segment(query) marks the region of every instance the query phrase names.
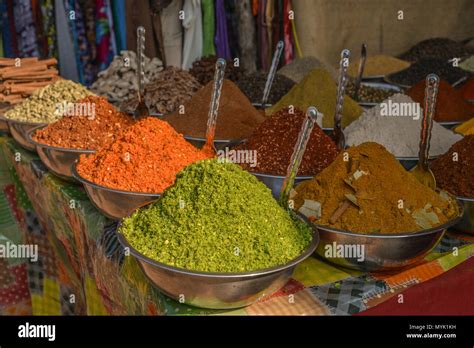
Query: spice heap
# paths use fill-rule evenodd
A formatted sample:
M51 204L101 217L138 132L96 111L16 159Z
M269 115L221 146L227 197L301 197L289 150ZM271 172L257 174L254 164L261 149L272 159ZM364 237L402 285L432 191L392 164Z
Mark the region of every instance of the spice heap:
M416 104L410 97L402 94L396 94L374 107L366 111L355 121L343 130L346 137L346 144L352 146L361 144L369 141L381 144L396 157L418 157L421 127L423 114L420 106ZM436 122L433 122L432 135L430 147L430 156L437 156L446 152L451 145L462 138L460 135L456 134L442 126ZM404 115L391 115L389 110L396 108L400 110L405 108L412 111Z
M431 73L435 73L442 79L446 80L448 83L453 84L460 80L460 79L469 77L470 73L456 67L453 67L452 63L439 59L429 58L425 58L414 63L408 68L397 73L389 75L388 78L391 82L407 86L412 86L421 80L426 78L427 75Z
M200 84L205 85L210 82L214 80L215 68L217 60L217 56L210 56L204 57L199 60L194 62L191 69L189 71L191 75L193 75ZM242 73L241 69L234 66L234 62L230 60L226 60L226 66L225 75L226 79L230 80L234 82L237 81Z
M459 66L461 68L464 70L471 72L474 72L474 55L468 58L460 63Z
M135 95L138 89L137 74L137 62L136 53L132 51L121 51L120 55L115 56L113 60L107 69L99 72L97 80L92 84L91 89L93 91L97 94L108 98L115 101L126 99ZM159 72L163 69L161 61L157 58L151 59L145 56L145 83L148 83Z
M465 100L470 101L474 101L474 77L472 77L464 83L458 90L459 92Z
M357 101L365 103L379 103L396 93L398 93L393 89L373 87L367 84L361 83L358 94L358 99ZM355 85L353 81L348 81L346 87L345 93L352 98L354 98L355 92Z
M10 104L7 106L18 104L33 93L37 89L46 86L59 79L58 72L56 66L57 62L55 58L40 60L35 56L30 58L22 58L18 60L13 58L0 58L0 102Z
M86 179L100 185L115 189L135 192L162 193L166 188L174 183L176 174L190 163L209 157L203 152L195 148L183 139L182 135L178 134L168 123L152 117L148 117L139 121L127 129L121 137L116 140L109 146L101 149L97 153L90 155L81 155L80 161L77 167L78 173Z
M415 232L440 225L457 216L458 212L456 203L444 191L440 194L419 182L411 173L407 172L391 154L381 145L371 142L347 149L345 153L340 153L334 162L311 180L303 182L296 188L295 205L300 212L318 224L362 234L391 234ZM348 157L348 161L343 160Z
M176 110L179 106L187 102L201 86L201 85L192 75L185 71L174 67L168 67L157 74L149 83L145 85L145 101L151 113L170 113ZM126 101L121 104L121 109L127 112L134 112L138 104L138 96L134 95Z
M260 72L255 72L241 77L236 83L237 85L252 103L261 103L267 79L267 74ZM292 80L282 75L276 74L274 78L273 82L267 102L270 104L274 104L280 100L295 84Z
M451 122L468 120L474 116L474 106L463 99L462 95L458 91L453 88L446 81L440 80L434 119L439 122ZM426 83L424 78L406 92L413 100L424 106L424 98Z
M238 150L255 151L257 156L256 165L250 164L242 164L243 168L252 172L276 175L285 175L303 122L305 118L305 113L295 107L294 113L289 113L288 109L281 110L266 120L259 126L245 143L235 148ZM315 125L299 168L298 175L302 176L315 175L330 164L336 157L339 152L334 142L316 125Z
M259 270L285 264L303 253L310 244L312 237L312 231L307 225L293 218L273 199L270 191L253 176L232 163L212 159L198 162L187 167L177 175L176 183L165 192L161 198L147 209L138 210L130 217L123 220L121 231L131 246L147 257L171 266L194 271L235 273Z
M77 104L83 106L81 110L76 110L73 114L65 116L44 128L35 132L33 139L37 142L56 147L79 149L96 150L109 144L117 138L121 137L126 128L133 124L133 119L129 116L121 113L103 97L89 96L78 101ZM81 112L82 109L88 112Z
M424 40L418 43L400 56L400 58L410 62L414 62L426 58L437 58L446 61L455 58L462 58L469 54L468 49L463 44L447 38L433 38Z
M252 132L266 117L255 109L250 102L234 83L226 79L223 84L219 105L215 138L218 139L242 139L248 137ZM188 136L205 138L208 115L213 88L213 82L211 81L204 87L197 92L189 102L185 104L183 115L177 111L170 115L165 116L165 119L179 132Z
M432 162L430 166L436 179L437 185L438 186L457 196L470 198L474 198L474 135L469 135L452 146L447 153Z
M474 135L474 118L470 119L470 120L463 123L455 128L455 131L464 135Z
M333 67L328 65L321 62L316 58L311 56L300 58L294 60L289 64L284 66L278 70L278 74L285 76L297 83L301 81L312 71L316 69L323 69L329 72L335 82L338 76L336 71Z
M69 103L74 103L80 99L93 94L87 88L79 84L69 80L59 80L47 86L36 90L35 90L31 96L8 111L4 114L6 118L27 122L40 123L51 123L61 118L62 114L58 106L63 106Z
M406 61L390 56L386 55L376 55L367 57L364 67L364 77L377 76L383 76L391 74L405 69L409 67L410 63ZM358 74L359 64L358 60L349 66L347 72L349 76L356 77Z
M273 114L291 105L305 111L310 106L316 106L319 112L324 113L323 124L324 127L333 127L334 121L334 115L336 104L336 100L337 86L330 74L325 69L315 69L309 74L299 83L292 88L289 93L282 98L277 104L267 110L267 114ZM362 112L362 108L353 100L345 95L342 114L342 125L345 126L349 124L359 116Z

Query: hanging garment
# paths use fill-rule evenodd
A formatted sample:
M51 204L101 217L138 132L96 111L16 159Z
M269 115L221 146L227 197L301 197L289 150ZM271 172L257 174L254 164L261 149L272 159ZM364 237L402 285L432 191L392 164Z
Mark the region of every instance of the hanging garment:
M216 51L218 57L228 59L232 59L232 57L229 45L228 39L227 24L224 0L216 0L216 35L215 39Z
M19 56L24 57L39 56L38 46L36 40L36 32L34 24L32 9L30 0L15 0L13 10L14 8L14 15L15 29L17 36Z
M216 53L214 42L215 32L215 17L214 0L201 0L203 28L203 49L202 56L206 57L210 55L215 55Z
M2 49L3 51L2 56L7 57L14 57L13 51L12 40L10 29L8 14L8 9L7 5L6 0L0 0L0 26L2 42Z
M40 0L40 5L42 18L43 32L46 48L45 53L47 57L53 57L57 58L58 56L55 16L54 5L54 0Z
M267 32L266 25L266 18L265 11L267 3L267 0L259 0L259 7L257 21L258 39L259 61L259 70L268 70L269 66L268 60L269 58L269 45Z
M238 29L238 24L235 7L236 0L225 0L224 4L225 8L226 18L227 23L228 41L231 54L232 57L240 57L239 44L238 40L239 36ZM242 0L237 0L240 1Z
M125 13L125 0L112 0L112 4L115 40L118 53L119 52L126 49L126 29L125 18L126 14Z
M235 2L235 8L238 26L238 31L240 34L238 39L240 55L240 64L243 70L247 72L255 72L257 68L256 64L257 60L257 41L255 24L255 19L252 12L252 0L240 0Z
M181 11L183 7L183 0L175 0L162 10L160 15L163 40L163 44L166 61L166 66L182 67L182 39L183 38L182 25L179 11Z
M185 0L183 8L185 19L181 22L184 29L184 39L182 63L182 69L187 70L192 67L193 62L200 59L202 54L203 41L202 28L202 23L201 0Z
M275 0L267 0L265 12L265 21L267 36L268 43L267 50L267 59L265 68L265 72L269 70L273 53L274 42L273 41L274 22L275 14Z
M102 70L108 67L108 66L112 60L114 55L111 49L112 45L111 41L112 39L111 31L108 14L108 5L106 0L96 0L96 36L97 58L99 66L99 70Z
M78 73L76 63L76 58L74 52L74 46L69 27L69 19L63 0L55 0L55 14L57 34L59 65L60 75L65 78L75 81L78 81Z
M112 60L115 55L117 55L117 48L115 38L115 31L113 18L111 0L105 0L106 7L107 13L106 11L107 16L107 20L109 25L110 37L110 44L109 49L112 55Z
M43 21L42 14L40 6L40 0L31 0L32 16L36 34L36 42L37 44L39 57L47 57L47 51L48 49L46 40L44 35L43 26Z
M289 16L291 9L291 4L290 0L284 0L284 8L283 21L284 41L285 45L284 52L284 61L285 65L291 63L294 58L293 38L292 33L291 22Z
M14 13L14 1L12 0L6 0L6 3L8 15L8 30L10 38L12 51L10 57L18 57L19 55L18 44L15 26Z

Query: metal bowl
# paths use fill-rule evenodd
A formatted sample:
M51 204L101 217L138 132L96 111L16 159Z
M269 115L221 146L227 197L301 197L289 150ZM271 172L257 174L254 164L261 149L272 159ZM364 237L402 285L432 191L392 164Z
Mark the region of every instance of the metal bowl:
M313 240L303 254L284 265L261 270L239 273L216 273L192 271L167 265L151 259L143 255L132 247L119 231L120 225L117 230L118 241L128 250L132 256L136 258L144 273L159 290L168 296L176 300L183 300L186 304L202 308L223 309L228 309L244 307L256 302L272 294L282 288L290 279L296 266L311 255L315 250L319 241L318 233L314 229Z
M43 125L30 129L27 133L28 141L34 145L41 160L52 173L61 178L72 182L76 182L72 174L71 168L81 154L90 154L96 152L93 150L83 150L50 146L36 141L32 137L36 131L47 126Z
M216 150L222 150L226 148L230 148L235 146L245 140L241 139L235 139L233 140L214 140L214 146ZM184 134L184 139L187 139L186 140L197 148L200 149L203 147L206 142L206 138L193 137L185 135Z
M320 242L317 248L316 253L331 263L348 268L368 272L384 272L402 269L410 266L422 260L439 242L444 235L446 229L456 224L461 218L463 211L462 205L458 203L460 215L442 225L432 228L413 233L395 234L391 235L385 234L360 234L321 225L313 224L318 231L320 238ZM339 255L335 253L339 250L344 250L346 255ZM358 255L357 251L363 253Z
M9 120L0 115L0 132L9 132L8 121Z
M272 175L268 174L249 172L249 173L255 176L259 180L263 183L269 188L271 189L273 196L278 199L280 195L281 191L285 178L285 176ZM296 176L294 186L301 182L307 180L312 179L312 176Z
M441 125L446 128L451 130L462 123L462 121L448 121L450 122L443 121L445 122L441 121L443 122L437 122Z
M25 122L9 119L7 119L8 126L10 134L11 134L15 141L28 151L35 152L36 148L35 145L30 142L28 136L28 132L35 127L47 125L46 123L41 123Z
M419 162L419 158L417 157L396 157L396 158L405 169L405 170L409 171L413 169L418 163ZM440 156L430 156L429 158L429 162L430 162L438 158Z
M152 202L159 198L160 194L137 192L132 192L114 189L96 184L80 176L76 168L77 161L71 167L71 171L73 178L82 183L87 194L95 207L103 214L111 219L118 220L129 215L138 208L144 205Z
M457 197L458 201L462 203L464 207L464 213L462 217L458 223L452 229L467 234L474 234L474 198L461 197Z

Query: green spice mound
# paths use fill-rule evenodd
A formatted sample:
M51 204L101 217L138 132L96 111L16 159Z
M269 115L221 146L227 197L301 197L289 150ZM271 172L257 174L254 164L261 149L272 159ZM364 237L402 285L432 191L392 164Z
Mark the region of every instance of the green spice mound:
M303 253L311 242L312 234L310 227L298 220L292 218L273 198L270 190L250 174L242 170L238 165L213 159L208 159L190 165L178 174L175 184L165 191L161 198L147 209L138 210L131 217L124 219L121 231L132 247L148 257L168 265L194 271L237 273L263 269L285 264Z

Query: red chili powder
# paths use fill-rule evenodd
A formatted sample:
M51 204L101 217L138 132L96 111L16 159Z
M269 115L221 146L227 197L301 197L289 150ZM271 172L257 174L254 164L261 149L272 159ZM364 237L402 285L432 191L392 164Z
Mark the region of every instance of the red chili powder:
M434 119L439 122L448 121L464 121L474 117L474 106L465 101L459 91L455 90L449 83L443 80L440 80L439 89L437 99L435 115ZM425 80L421 80L414 86L407 91L407 94L416 102L420 103L422 107L424 104L424 99L426 84Z
M256 150L257 165L253 167L249 164L242 164L243 169L253 172L284 176L290 163L291 157L301 128L305 117L305 113L299 109L295 108L293 114L289 113L289 109L283 109L276 113L266 120L256 129L247 142L236 147L235 150ZM299 168L298 175L311 176L316 175L334 161L339 151L337 147L330 137L325 134L318 125L315 125Z
M100 185L116 189L135 192L161 193L175 181L176 174L186 166L196 161L209 158L209 154L197 149L189 143L166 122L152 117L146 117L127 129L123 135L109 146L91 155L81 155L80 161L77 168L79 174L86 179Z
M65 148L95 150L109 144L122 135L125 129L134 123L133 118L119 111L103 97L93 96L88 96L73 104L75 107L73 114L64 117L42 129L37 131L33 137L35 141L51 146Z
M474 100L474 77L472 77L466 81L458 90L464 98L466 100Z

